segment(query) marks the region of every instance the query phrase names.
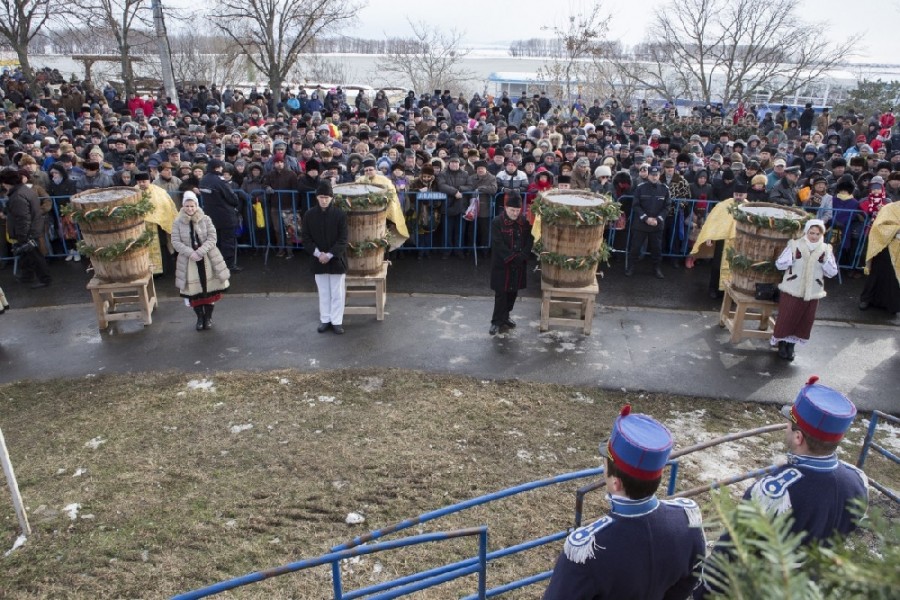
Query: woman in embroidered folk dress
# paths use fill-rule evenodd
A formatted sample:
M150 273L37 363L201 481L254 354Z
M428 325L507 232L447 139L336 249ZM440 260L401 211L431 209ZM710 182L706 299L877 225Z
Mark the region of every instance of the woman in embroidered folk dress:
M230 273L223 257L216 245L217 239L216 231L211 219L199 208L197 196L192 191L185 191L182 201L182 208L173 224L172 235L172 244L178 254L176 265L176 284L182 296L186 298L197 315L196 330L210 329L214 305L222 298L222 291L228 288Z
M779 303L778 315L771 342L773 346L778 345L779 357L790 361L794 360L794 347L796 343L805 344L809 339L815 316L819 299L825 297L824 277L834 277L838 272L831 246L823 241L825 226L821 219L810 219L805 225L803 238L791 240L776 262L777 269L786 271L779 289L781 293Z

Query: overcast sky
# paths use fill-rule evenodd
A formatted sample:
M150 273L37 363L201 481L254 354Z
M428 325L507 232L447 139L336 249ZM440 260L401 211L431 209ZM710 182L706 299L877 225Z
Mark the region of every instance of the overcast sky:
M542 26L560 22L571 12L588 3L575 0L369 0L368 6L361 12L357 26L346 34L359 37L376 38L386 34L393 37L410 35L406 17L438 26L464 31L466 41L477 46L533 37L549 37L550 33L542 30ZM825 22L831 25L827 33L839 41L854 37L860 40L856 62L900 63L900 36L896 33L900 24L900 0L797 0L798 12L808 21ZM601 4L614 16L609 37L631 45L643 40L645 33L645 24L656 7L668 5L664 0L607 0Z
M477 46L505 44L512 40L552 36L541 28L562 23L565 17L592 3L588 0L367 0L368 4L360 13L356 25L346 30L346 35L376 39L383 36L404 37L411 35L407 18L434 26L463 31L466 44ZM796 0L797 12L808 22L825 23L829 26L825 34L836 40L857 39L859 43L853 62L899 64L900 60L900 0ZM609 37L630 46L644 40L645 26L656 8L668 5L672 0L601 0L606 13L613 15ZM216 0L162 0L163 4L184 9L191 9Z

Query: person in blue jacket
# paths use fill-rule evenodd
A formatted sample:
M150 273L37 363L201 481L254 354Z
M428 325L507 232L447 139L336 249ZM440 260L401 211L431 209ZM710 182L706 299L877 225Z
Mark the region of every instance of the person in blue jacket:
M818 383L819 378L813 375L803 387L792 404L781 409L781 413L788 421L786 431L787 463L754 483L744 495L744 500L756 501L773 514L791 513L793 518L791 532L802 535L802 544L809 545L815 542L828 544L835 534L846 535L856 529L859 515L854 512L853 505L856 499L861 500L864 508L868 506L868 479L863 471L837 459L836 452L842 438L853 422L857 411L855 405L843 393ZM714 587L707 581L695 591L695 598L705 598ZM727 552L729 538L726 534L718 541L714 552Z
M577 529L569 536L555 566L544 600L568 600L639 599L643 600L682 599L689 597L698 583L694 572L705 556L705 541L700 510L694 501L687 499L659 500L656 495L666 463L673 447L673 439L668 429L650 416L630 413L631 407L627 404L615 421L610 439L600 445L600 454L606 457L606 485L611 509L609 514L591 524Z

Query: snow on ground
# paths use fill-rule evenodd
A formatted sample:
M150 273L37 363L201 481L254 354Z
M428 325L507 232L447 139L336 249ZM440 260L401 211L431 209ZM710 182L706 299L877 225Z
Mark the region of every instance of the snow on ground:
M25 535L18 536L13 545L9 550L4 553L4 558L8 556L13 552L19 548L24 545L27 539Z
M900 427L884 421L885 420L879 420L873 440L874 442L895 453L900 452ZM869 419L861 419L866 432L870 424Z
M208 380L204 378L200 380L193 379L187 382L188 389L192 390L196 390L206 392L215 393L216 389L212 380Z
M84 446L90 448L94 450L98 449L100 445L105 444L107 440L102 439L102 437L98 436L86 442Z
M769 434L764 436L747 438L734 442L725 443L689 454L679 459L680 463L696 476L699 481L708 483L767 466L784 459L784 451L781 438L774 434ZM702 409L692 411L674 412L665 419L665 424L672 432L677 448L682 448L720 437L729 432L710 430L706 422L706 411ZM738 488L744 487L739 483Z
M66 514L70 520L76 520L78 517L78 512L82 505L78 503L72 503L67 505L63 509Z
M230 433L237 434L249 430L253 428L253 424L240 424L236 425L232 425L230 428Z

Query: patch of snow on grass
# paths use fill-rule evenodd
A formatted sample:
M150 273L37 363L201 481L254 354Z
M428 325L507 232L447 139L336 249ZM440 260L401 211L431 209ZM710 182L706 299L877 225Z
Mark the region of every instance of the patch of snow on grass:
M90 448L94 450L98 449L100 445L105 444L107 440L102 439L102 437L98 436L85 443L85 447Z
M87 470L88 469L79 467L72 476L73 477L79 477L87 472Z
M531 462L532 458L532 453L524 449L520 449L516 455L518 459L528 462Z
M230 427L231 433L236 434L240 433L244 431L249 430L253 428L253 424L242 424L238 425L234 425Z
M894 425L883 421L879 421L873 440L880 445L890 450L895 453L900 452L900 427ZM869 419L862 419L864 425L867 431L870 423Z
M365 522L364 516L356 512L352 512L347 514L345 521L346 524L351 525L361 524Z
M19 535L10 549L4 553L4 558L8 556L13 552L24 545L27 539L25 535Z
M214 386L214 382L211 380L204 379L198 380L191 380L187 382L188 389L201 391L206 392L214 393L216 390Z
M76 520L78 517L78 512L82 505L78 503L72 503L62 508L70 520Z

